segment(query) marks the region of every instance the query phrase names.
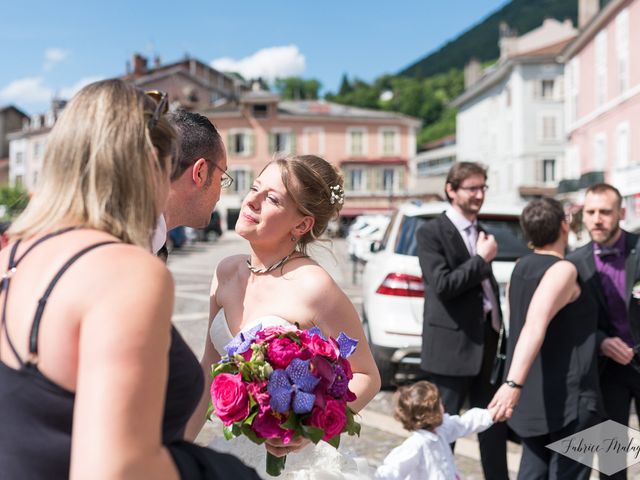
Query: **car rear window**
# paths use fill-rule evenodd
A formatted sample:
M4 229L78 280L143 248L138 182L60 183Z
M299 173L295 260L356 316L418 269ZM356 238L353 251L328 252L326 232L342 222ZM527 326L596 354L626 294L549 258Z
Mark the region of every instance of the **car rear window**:
M494 235L498 244L498 253L495 260L502 261L513 261L530 252L526 245L524 234L521 229L518 218L510 216L488 215L480 215L479 220L479 225L489 233ZM417 255L416 234L418 228L425 222L434 217L407 217L403 218L399 231L395 252L401 254L415 256Z

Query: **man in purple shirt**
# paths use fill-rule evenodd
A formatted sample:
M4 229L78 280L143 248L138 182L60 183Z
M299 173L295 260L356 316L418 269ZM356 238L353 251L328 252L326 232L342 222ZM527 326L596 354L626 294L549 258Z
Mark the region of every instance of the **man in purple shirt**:
M583 222L589 233L592 241L567 257L576 265L581 279L597 300L599 307L599 317L597 338L602 361L600 380L604 403L608 418L628 426L631 401L635 400L637 409L640 404L640 364L637 352L640 339L640 299L634 297L633 288L640 280L639 252L640 248L640 236L621 230L619 223L624 217L621 194L616 188L608 184L597 184L588 188L585 194L583 210ZM606 478L627 478L624 471L615 476Z

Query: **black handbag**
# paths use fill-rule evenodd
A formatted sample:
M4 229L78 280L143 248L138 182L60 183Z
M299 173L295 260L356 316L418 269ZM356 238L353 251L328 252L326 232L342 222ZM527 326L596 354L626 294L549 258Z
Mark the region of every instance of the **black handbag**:
M490 378L490 384L495 386L503 382L504 372L506 360L506 347L504 323L502 323L500 329L497 347Z

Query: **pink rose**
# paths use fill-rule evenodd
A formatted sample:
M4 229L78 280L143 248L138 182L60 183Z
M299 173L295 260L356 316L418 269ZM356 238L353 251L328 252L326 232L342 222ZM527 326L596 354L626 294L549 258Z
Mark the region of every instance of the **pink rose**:
M267 358L269 362L274 369L283 369L287 367L294 358L298 358L300 355L300 345L290 339L285 337L286 338L275 338L267 345Z
M327 441L342 432L347 422L346 413L346 403L338 400L327 400L324 409L315 406L309 420L310 425L324 430L323 440Z
M324 340L318 335L313 335L307 347L312 353L316 355L320 355L328 358L335 361L338 357L337 345L334 345L335 342Z
M291 332L296 332L299 330L293 325L286 326L278 326L268 327L261 330L256 334L256 338L266 341L269 341Z
M228 426L235 422L243 420L248 416L249 410L249 396L245 385L240 374L234 374L222 373L215 377L212 383L210 392L216 415L221 419L224 425Z
M258 381L247 384L247 389L249 393L257 403L259 408L259 412L262 413L270 409L270 402L271 396L267 390L268 381L264 380L265 381Z
M284 429L280 428L280 420L275 417L269 412L263 412L255 416L252 423L252 428L260 438L270 439L271 438L279 438L284 433Z

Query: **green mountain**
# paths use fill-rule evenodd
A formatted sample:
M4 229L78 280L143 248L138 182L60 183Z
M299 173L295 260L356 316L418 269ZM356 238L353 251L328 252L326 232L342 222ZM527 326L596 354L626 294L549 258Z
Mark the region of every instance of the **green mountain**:
M544 19L548 17L560 20L571 19L575 26L577 22L577 10L578 0L513 0L506 5L437 50L404 69L397 75L418 78L424 78L456 68L462 69L471 58L476 58L481 61L491 60L499 57L499 48L498 44L500 24L504 21L510 29L514 29L521 35L541 25Z

